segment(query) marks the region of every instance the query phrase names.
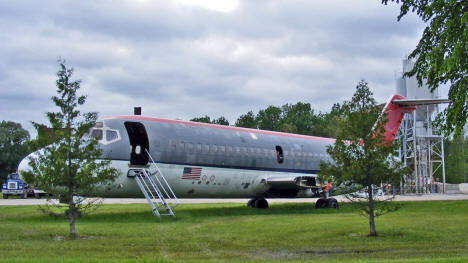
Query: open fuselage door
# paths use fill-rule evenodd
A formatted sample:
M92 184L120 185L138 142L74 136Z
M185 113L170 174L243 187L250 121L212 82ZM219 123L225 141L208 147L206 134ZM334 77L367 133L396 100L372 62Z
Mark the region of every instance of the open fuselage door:
M139 122L124 122L128 134L131 147L130 161L130 165L139 165L144 166L148 164L149 160L148 151L149 153L149 141L147 133L145 128L143 124Z
M129 169L128 176L134 177L136 182L150 205L154 214L158 216L164 215L175 216L168 201L174 200L177 203L171 207L174 207L178 204L178 200L161 171L150 155L148 134L147 133L145 127L142 123L128 121L124 123L128 134L131 147L130 160L130 165L131 169ZM161 210L167 211L161 214Z

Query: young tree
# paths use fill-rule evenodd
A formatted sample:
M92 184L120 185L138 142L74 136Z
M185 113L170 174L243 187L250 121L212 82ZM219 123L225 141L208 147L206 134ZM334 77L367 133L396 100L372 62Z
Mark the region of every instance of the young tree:
M22 174L27 182L68 202L67 206L56 206L65 209L65 214L69 220L70 233L71 237L76 237L75 219L90 208L96 208L93 202L87 203L81 198L73 198L77 196L86 197L93 193L99 183L104 187L106 183L112 182L119 174L118 170L110 167L110 161L103 158L102 153L97 141L87 136L90 128L94 126L97 119L97 113L81 113L77 108L85 103L87 97L76 95L80 87L80 81L71 81L73 69L66 67L64 60L58 60L60 68L57 74L57 96L52 97L53 102L59 108L59 112L48 112L47 116L51 125L49 132L53 134L54 143L47 145L30 158L30 165L33 170ZM50 209L48 212L53 213Z
M401 7L398 21L409 12L415 12L427 25L418 44L409 56L410 59L415 57L416 61L413 70L407 73L408 77L416 75L420 86L426 80L429 87L433 92L438 86L445 84L450 84L449 97L451 101L448 106L439 117L439 122L447 135L455 131L456 136L461 133L468 118L468 18L468 1L452 0L438 1L416 0L406 1L401 0ZM382 3L387 4L389 0L382 0ZM400 2L400 0L390 0L392 1Z
M327 147L327 153L332 157L333 162L321 163L321 175L323 179L332 180L337 187L348 185L350 189L354 189L358 186L365 189L366 202L362 203L361 210L369 219L370 236L377 236L374 219L375 217L396 209L392 203L378 203L374 195L373 187L382 183L397 183L406 171L395 158L397 145L386 142L384 138L384 126L387 118L380 114L382 110L375 101L366 81L361 81L357 86L356 91L351 100L344 105L344 116L339 122L339 129L335 144Z
M29 150L28 143L30 137L28 132L22 128L21 124L9 121L2 121L0 125L0 183L5 181L8 173L15 172L17 168L19 161L27 155Z

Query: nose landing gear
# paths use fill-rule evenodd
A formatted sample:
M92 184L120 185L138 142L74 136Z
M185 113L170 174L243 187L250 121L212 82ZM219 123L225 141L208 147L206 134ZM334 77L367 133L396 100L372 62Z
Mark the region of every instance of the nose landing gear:
M260 198L258 199L252 199L248 201L247 206L249 207L261 209L268 208L269 206L267 200L263 199L265 198Z

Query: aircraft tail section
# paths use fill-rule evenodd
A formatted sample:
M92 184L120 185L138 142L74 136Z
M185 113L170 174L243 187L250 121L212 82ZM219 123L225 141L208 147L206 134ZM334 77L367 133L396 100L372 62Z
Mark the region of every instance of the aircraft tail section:
M391 142L393 141L403 119L405 113L411 113L416 110L416 106L412 105L404 105L393 103L396 101L405 100L406 98L400 95L396 94L391 97L390 98L383 109L383 113L387 114L387 122L385 126L385 132L384 137L387 142Z

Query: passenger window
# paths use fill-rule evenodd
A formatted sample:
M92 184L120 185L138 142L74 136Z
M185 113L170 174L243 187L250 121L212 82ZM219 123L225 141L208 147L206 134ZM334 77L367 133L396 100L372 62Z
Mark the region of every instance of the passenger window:
M161 141L157 140L154 142L154 146L157 148L161 147L160 146L160 142Z
M249 148L249 156L254 157L255 155L255 149L253 148Z
M112 130L107 130L106 133L106 141L112 141L118 138L117 132Z
M202 151L202 147L201 143L198 143L197 146L197 152L201 152Z
M257 148L257 155L258 157L262 157L262 150L259 148Z
M189 152L189 153L193 153L194 151L194 145L192 143L188 143L187 147Z
M244 147L239 148L241 149L241 154L243 155L247 155L247 149L248 148Z
M225 146L221 145L223 146L220 146L220 149L221 153L225 153Z
M179 143L179 147L180 151L185 151L185 146L183 141L182 141L180 142Z

